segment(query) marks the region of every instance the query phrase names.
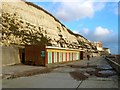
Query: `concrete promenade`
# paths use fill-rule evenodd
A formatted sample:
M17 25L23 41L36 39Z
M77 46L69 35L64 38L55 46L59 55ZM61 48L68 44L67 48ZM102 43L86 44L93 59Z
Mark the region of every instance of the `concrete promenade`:
M2 80L2 88L73 88L77 89L82 88L118 88L118 76L116 72L111 68L103 57L93 57L95 58L91 58L89 61L86 59L79 61L72 62L58 65L60 67L52 68L51 68L49 72L47 71L44 73L40 73L32 75L32 74L28 77L24 77L24 75L22 75L17 78L11 78L7 79L6 77L9 77L9 75L14 73L16 72L20 72L19 73L24 71L24 72L32 70L34 71L40 69L38 70L43 70L46 68L44 67L28 66L24 65L12 66L3 68L3 74L8 74L6 73L10 74L4 78ZM23 72L22 74L24 74Z

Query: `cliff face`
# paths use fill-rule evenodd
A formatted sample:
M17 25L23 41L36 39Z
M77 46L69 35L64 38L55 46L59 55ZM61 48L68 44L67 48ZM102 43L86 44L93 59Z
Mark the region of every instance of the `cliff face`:
M30 3L22 1L18 2L2 2L2 40L0 43L0 44L5 45L18 44L16 45L34 44L44 44L54 46L63 47L74 48L78 48L78 46L81 46L85 48L94 48L94 47L88 40L81 36L77 34L75 34L64 26L61 22L60 22L53 16L49 13L43 9L31 3Z

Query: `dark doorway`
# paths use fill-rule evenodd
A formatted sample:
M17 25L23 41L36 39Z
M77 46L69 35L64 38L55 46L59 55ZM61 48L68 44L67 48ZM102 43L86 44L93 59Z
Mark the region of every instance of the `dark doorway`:
M83 57L83 51L80 51L80 58L82 61Z
M19 51L21 63L25 64L25 49L20 49Z
M21 61L24 65L25 61L25 53L22 53L22 59Z

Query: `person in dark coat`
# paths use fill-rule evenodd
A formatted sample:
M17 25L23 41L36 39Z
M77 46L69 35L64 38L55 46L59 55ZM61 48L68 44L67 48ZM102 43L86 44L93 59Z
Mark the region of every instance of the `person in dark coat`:
M90 55L87 55L87 59L89 60L90 59Z

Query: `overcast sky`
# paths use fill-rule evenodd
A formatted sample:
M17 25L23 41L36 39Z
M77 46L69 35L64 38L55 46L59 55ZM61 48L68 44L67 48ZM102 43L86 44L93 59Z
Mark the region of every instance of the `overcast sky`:
M118 14L119 16L118 9L118 2L110 2L110 0L104 0L104 2L98 2L91 0L92 1L82 0L76 0L71 2L71 1L60 0L59 2L56 0L52 0L49 2L34 2L34 4L38 5L46 10L52 14L63 23L66 27L70 29L75 33L81 34L82 35L86 38L91 41L102 41L103 43L103 47L107 47L110 48L112 54L117 54L118 52Z

